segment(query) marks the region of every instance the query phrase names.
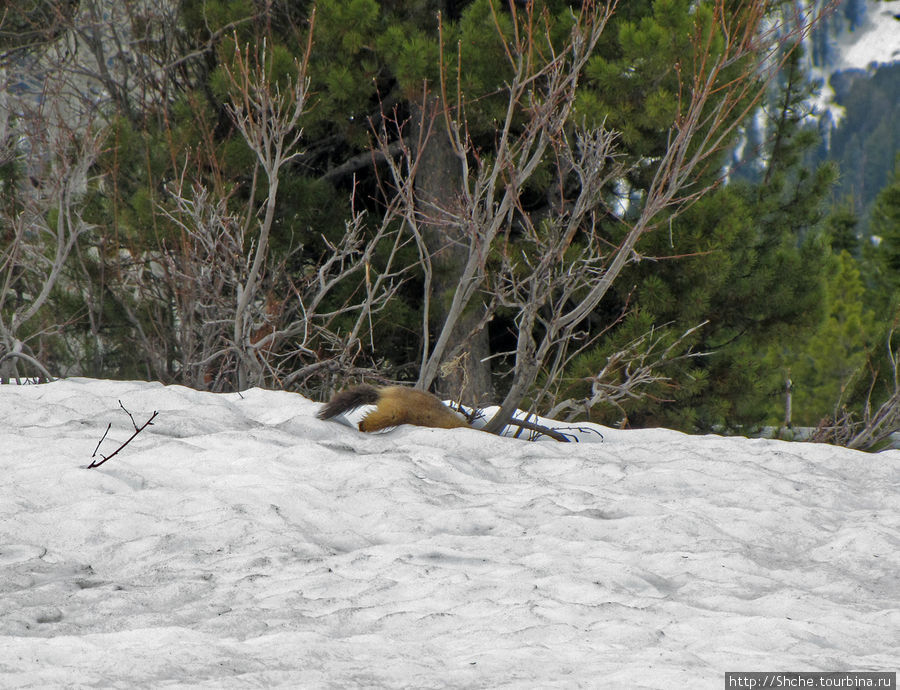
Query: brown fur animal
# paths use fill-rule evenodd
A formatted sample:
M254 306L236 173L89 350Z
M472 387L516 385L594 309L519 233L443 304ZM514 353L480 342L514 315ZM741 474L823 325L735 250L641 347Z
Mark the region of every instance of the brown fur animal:
M399 386L392 386L376 388L370 385L360 385L337 393L317 414L318 419L326 420L366 404L376 404L376 409L365 416L358 425L360 431L370 432L405 424L436 428L457 428L469 426L467 419L461 414L444 405L440 399L428 392Z

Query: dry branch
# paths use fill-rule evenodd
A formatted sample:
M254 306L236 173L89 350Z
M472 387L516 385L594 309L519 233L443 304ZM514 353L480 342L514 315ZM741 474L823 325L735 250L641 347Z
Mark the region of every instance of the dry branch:
M153 424L153 420L157 417L159 411L154 411L147 421L138 428L133 416L132 416L119 399L119 405L122 409L129 417L133 425L134 431L130 437L117 448L114 452L107 456L99 453L99 447L105 439L111 427L110 423L97 445L94 452L91 457L94 458L99 454L102 460L94 460L86 467L89 469L99 467L119 453L123 449L140 433L147 427Z
M575 352L589 341L587 322L628 264L640 258L638 248L641 237L670 221L722 181L708 171L745 117L757 106L790 50L809 30L816 17L795 17L793 26L770 26L765 3L741 3L736 9L723 0L713 2L713 20L706 28L698 21L693 41L695 56L690 66L675 65L680 82L678 113L670 127L667 149L653 164L656 171L633 220L619 219L625 234L614 247L601 234L601 223L611 215L602 205L602 190L624 177L626 169L618 153L617 133L602 126L577 126L570 118L581 75L617 5L613 1L583 4L575 16L568 41L555 47L548 28L529 2L524 10L510 2L512 36L505 34L496 15L495 24L509 68L505 89L505 116L499 120L490 153L481 150L471 138L463 93L448 94L447 66L442 61L439 95L424 94L421 112L437 97L443 127L420 122L420 147L431 137L443 137L455 154L460 188L443 200L418 198L415 183L417 164L403 146L404 156L393 156L403 131L388 133L385 115L374 134L391 176L393 211L420 245L425 281L423 324L428 325L432 262L440 248L430 247L422 240L426 228L446 228L445 236L466 247L458 268L458 283L441 327L433 336L426 329L417 387L428 389L439 375L442 363L459 355L452 345L456 327L485 294L492 298L476 328L488 322L499 308L512 313L517 337L511 383L499 410L484 429L498 434L510 421L542 371L552 382ZM562 183L549 215L536 215L522 200L532 175L549 163L560 181L576 178L578 189L567 194ZM643 367L633 379L632 390L650 375ZM487 270L489 259L501 263Z
M878 448L894 433L900 431L900 365L900 348L893 347L895 328L891 328L886 339L886 354L891 374L891 391L887 398L875 408L873 398L878 380L878 372L873 370L864 408L861 417L841 406L830 419L823 420L813 433L810 441L830 443L860 450L872 450Z

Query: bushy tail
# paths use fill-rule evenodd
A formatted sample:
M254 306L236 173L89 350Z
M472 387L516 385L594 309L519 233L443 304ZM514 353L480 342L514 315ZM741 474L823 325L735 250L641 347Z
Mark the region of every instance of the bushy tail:
M320 419L325 420L330 419L338 415L366 404L376 404L379 398L379 392L375 387L368 385L360 385L340 392L333 397L326 405L319 410L316 416Z

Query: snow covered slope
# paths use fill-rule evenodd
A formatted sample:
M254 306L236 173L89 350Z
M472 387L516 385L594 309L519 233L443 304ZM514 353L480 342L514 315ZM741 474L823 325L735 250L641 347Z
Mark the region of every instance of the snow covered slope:
M405 427L371 436L313 417L318 405L294 394L256 390L222 396L156 384L75 379L41 386L0 387L0 687L442 687L638 688L721 687L726 670L897 670L900 618L900 451L869 455L827 446L685 435L669 431L604 431L602 444L529 443L464 429L448 431ZM114 425L100 451L109 454L133 431L118 400L142 423L157 409L156 422L100 469L84 469L108 422Z

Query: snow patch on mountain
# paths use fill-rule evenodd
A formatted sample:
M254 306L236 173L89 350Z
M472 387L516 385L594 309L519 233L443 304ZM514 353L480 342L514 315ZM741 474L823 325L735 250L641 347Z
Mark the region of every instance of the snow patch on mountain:
M895 0L888 2L868 2L864 24L853 31L844 32L838 39L839 59L830 71L834 72L852 69L866 69L873 65L894 63L900 59L900 5L900 0Z

